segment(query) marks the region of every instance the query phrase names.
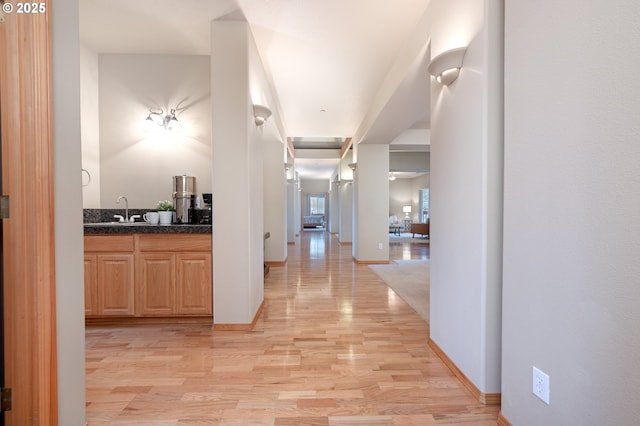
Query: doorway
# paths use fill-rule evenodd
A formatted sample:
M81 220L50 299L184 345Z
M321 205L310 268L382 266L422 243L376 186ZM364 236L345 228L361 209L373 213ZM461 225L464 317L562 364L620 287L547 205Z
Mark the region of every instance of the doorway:
M303 219L303 227L305 231L310 230L325 230L326 228L328 207L327 202L327 193L309 193L304 196Z
M4 291L4 257L3 248L4 244L3 229L3 219L0 217L0 388L4 390L5 384L4 339L4 299L3 295ZM2 120L0 120L0 192L2 187ZM5 419L4 412L0 412L0 426L5 426ZM2 93L1 92L0 97L1 99ZM0 98L0 105L2 104ZM0 117L2 115L0 110Z
M2 292L3 344L2 357L4 386L11 389L11 410L4 414L5 425L45 424L56 425L58 421L58 398L55 263L54 253L53 188L52 87L51 83L52 61L50 37L51 21L43 14L31 16L28 20L10 18L0 25L0 116L2 144L2 194L11 197L10 218L2 220Z

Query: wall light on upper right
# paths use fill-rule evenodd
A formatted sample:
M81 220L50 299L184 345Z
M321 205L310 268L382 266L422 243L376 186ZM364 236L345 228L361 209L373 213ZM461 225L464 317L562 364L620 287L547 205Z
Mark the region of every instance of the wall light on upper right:
M266 121L272 114L271 110L267 106L256 104L254 104L253 107L255 122L257 126L262 126Z
M440 83L447 86L457 79L461 68L466 51L466 47L462 47L449 50L442 53L432 59L428 67L428 72Z

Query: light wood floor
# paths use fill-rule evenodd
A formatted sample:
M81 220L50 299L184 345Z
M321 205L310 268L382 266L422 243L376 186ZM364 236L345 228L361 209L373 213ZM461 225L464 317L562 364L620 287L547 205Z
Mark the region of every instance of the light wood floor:
M289 259L285 267L273 267L265 282L265 309L253 332L214 331L207 325L185 325L110 327L92 327L86 329L87 419L89 425L394 425L497 425L498 407L481 406L427 346L428 325L365 265L357 265L352 261L351 246L340 246L334 237L325 232L304 232L295 245L289 245ZM406 244L391 248L391 258L428 258L428 245Z

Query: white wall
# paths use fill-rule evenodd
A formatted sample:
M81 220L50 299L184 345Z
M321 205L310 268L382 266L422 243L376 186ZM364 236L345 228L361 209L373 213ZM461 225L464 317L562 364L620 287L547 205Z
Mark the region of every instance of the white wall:
M294 206L294 222L296 230L296 236L299 236L302 229L302 206L301 208L302 200L302 192L300 186L296 185L294 189L294 198L293 202Z
M405 217L405 213L403 213L403 206L407 205L412 206L412 212L409 217L412 217L417 209L413 204L413 200L414 196L413 191L412 179L397 179L389 182L389 216L396 216L401 223Z
M81 125L82 168L86 170L83 175L83 187L82 196L84 208L100 208L100 157L99 110L99 71L98 54L81 44L80 49L80 103Z
M262 216L257 223L252 223L252 210L263 203L262 192L257 199L252 197L256 184L250 176L252 139L250 135L251 123L248 65L248 31L243 22L211 21L211 87L214 94L212 98L213 188L213 225L214 323L243 324L251 323L255 312L252 308L252 293L253 283L252 265L262 259L256 259L251 248L252 243L262 248L263 242L262 234L263 222ZM233 176L233 184L229 185L229 178ZM217 151L225 155L216 155Z
M409 216L413 222L418 222L420 217L419 212L419 190L429 188L429 174L425 174L414 178L408 179L397 179L389 182L389 215L396 215L399 221L403 220L405 216L402 209L406 205L410 205L412 210Z
M273 108L273 115L262 127L256 126L253 114L253 104L258 102L270 106L277 105L274 93L268 86L265 72L247 22L223 19L211 21L211 72L212 104L211 115L213 155L213 203L214 219L213 226L214 324L250 324L264 301L263 251L265 176L275 181L268 185L280 197L285 196L284 152L273 156L269 152L265 174L265 144L276 144L280 134L281 124L277 108ZM279 235L285 245L286 202L282 198L278 206L282 211Z
M301 181L301 186L303 194L309 194L313 193L315 194L319 193L322 194L328 192L330 186L329 183L329 179L307 179L303 178Z
M286 168L286 209L287 221L286 225L287 229L287 244L294 244L297 233L297 223L299 220L296 216L296 207L295 203L297 199L298 190L294 160L289 150L285 146L286 158L285 156Z
M338 171L336 170L332 176L330 180L331 184L329 196L330 201L329 202L330 213L329 216L329 231L334 234L337 234L339 231L340 214L339 207L339 192Z
M358 144L357 149L358 162L354 182L354 202L355 228L353 246L353 254L355 259L360 262L387 262L389 258L388 235L389 190L388 179L389 150L388 145L370 144Z
M185 174L196 177L196 193L212 192L211 158L210 83L209 56L100 54L99 59L99 71L101 208L122 208L115 202L119 195L128 196L129 207L142 208L154 208L157 201L172 198L172 176ZM144 121L150 108L168 110L175 107L182 127L181 132L171 132L160 129L154 132L145 132Z
M81 162L80 95L80 58L78 0L63 0L50 3L52 26L53 95L54 179L55 253L57 367L58 395L58 425L85 425L85 365L83 243L82 218Z
M268 121L260 128L265 139L263 144L264 154L264 175L263 179L264 185L264 231L269 232L270 236L265 242L265 261L282 262L287 259L287 215L287 188L286 175L284 167L284 143L272 134L274 126Z
M407 172L428 172L430 165L430 152L390 152L389 167L389 171L400 172L404 171Z
M432 108L431 127L431 248L430 334L432 339L482 393L500 393L500 307L501 236L498 230L501 224L501 201L502 187L499 179L501 171L502 136L494 133L494 121L502 118L501 100L502 92L492 85L493 79L500 77L501 40L493 40L490 29L500 32L502 6L498 0L433 0L427 11L432 17L432 57L450 48L468 46L459 78L448 87L443 87L432 78L431 95Z
M640 349L640 283L640 222L637 217L640 206L640 122L640 90L636 71L640 65L640 8L637 3L619 0L586 2L570 0L561 2L510 2L506 10L505 83L505 180L503 362L502 413L515 425L634 425L640 417L640 370L638 364ZM550 374L550 405L545 404L532 395L532 365Z
M353 183L350 181L341 182L339 189L339 212L340 216L339 233L339 242L344 244L348 243L352 243L353 239Z
M295 238L299 235L300 225L300 196L298 175L295 169L294 160L290 155L289 151L287 150L287 162L289 169L286 174L287 178L287 203L286 207L287 221L287 244L295 244Z
M338 203L339 217L338 236L339 242L344 244L348 243L352 243L353 239L353 186L352 182L354 174L352 169L348 166L353 162L353 151L351 148L340 161L339 174L341 182L339 188Z
M264 300L264 221L266 216L265 212L264 199L265 188L264 184L265 144L283 143L274 125L280 121L277 111L263 126L256 126L253 110L253 104L258 103L269 106L277 104L272 96L261 60L251 32L248 23L240 23L246 30L247 34L245 43L248 57L249 89L249 114L248 175L249 181L248 194L250 202L249 217L249 244L250 262L242 266L250 270L250 300L246 304L250 309L251 315L250 320L254 318ZM272 183L279 198L277 208L281 214L279 223L273 215L274 211L270 211L270 218L275 219L271 222L276 229L276 237L270 243L275 247L279 243L278 250L286 250L286 243L282 235L284 228L286 216L284 212L285 206L284 193L286 182L284 175L284 151L280 151L280 158L282 162L279 176L276 170L269 174L269 179L275 179ZM257 87L262 94L260 98L254 98ZM226 244L232 243L226 238ZM237 50L231 54L238 55ZM230 141L225 141L227 147ZM218 250L223 245L219 243Z
M354 161L353 149L349 149L344 156L340 161L339 169L339 176L340 180L353 180L354 173L350 166Z
M296 211L298 211L296 208L295 203L298 198L298 188L296 183L291 181L292 182L287 182L287 243L295 243L295 237L297 236L299 228L298 229L299 218L296 217Z
M269 232L270 236L265 242L264 260L272 262L282 262L286 261L288 254L287 248L289 219L287 179L293 172L289 173L284 163L290 165L294 162L289 155L284 134L284 127L281 122L277 94L272 90L255 43L253 37L249 37L249 63L251 100L255 104L265 105L271 109L273 114L262 126L256 127L256 137L262 140L264 167L263 183L264 197L263 203L264 215L264 232Z
M283 138L279 135L277 126L274 124L274 120L270 119L258 129L258 134L263 140L264 173L263 177L264 191L264 199L263 203L264 213L264 232L269 232L270 236L265 242L265 251L264 255L265 261L278 262L284 262L287 258L288 227L287 190L287 174L285 169L286 149ZM263 73L256 72L256 82L251 85L269 86ZM252 70L262 70L262 66L256 51L253 60L256 65L251 67Z

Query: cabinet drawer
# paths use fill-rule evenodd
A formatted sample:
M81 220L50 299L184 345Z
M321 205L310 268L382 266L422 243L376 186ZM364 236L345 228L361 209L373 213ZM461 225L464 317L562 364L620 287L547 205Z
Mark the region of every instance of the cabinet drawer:
M212 237L208 234L137 234L137 247L140 252L210 252L212 248Z
M84 248L85 252L134 252L134 239L133 235L89 235L84 237Z

